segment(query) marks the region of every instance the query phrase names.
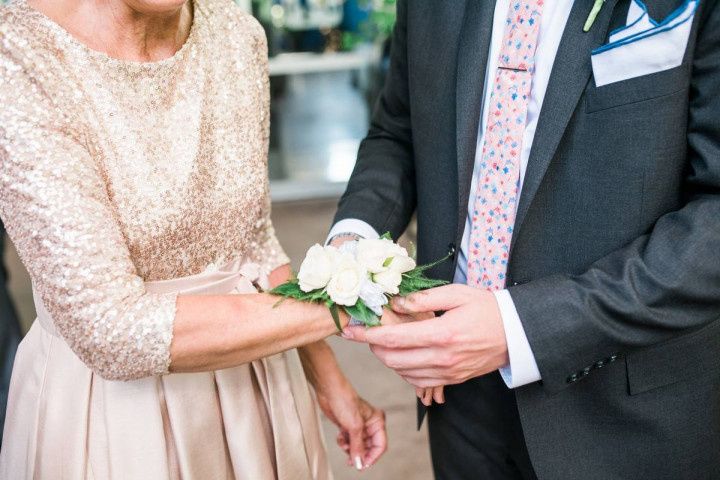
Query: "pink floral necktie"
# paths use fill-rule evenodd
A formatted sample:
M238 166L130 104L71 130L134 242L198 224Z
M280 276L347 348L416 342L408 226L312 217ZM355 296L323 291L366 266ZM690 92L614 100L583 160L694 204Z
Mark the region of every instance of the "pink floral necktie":
M468 285L491 290L504 289L509 252L515 220L520 178L520 159L534 69L534 61L544 0L517 1L513 0L510 4L493 88L487 100L490 104L472 211L472 224L468 257Z

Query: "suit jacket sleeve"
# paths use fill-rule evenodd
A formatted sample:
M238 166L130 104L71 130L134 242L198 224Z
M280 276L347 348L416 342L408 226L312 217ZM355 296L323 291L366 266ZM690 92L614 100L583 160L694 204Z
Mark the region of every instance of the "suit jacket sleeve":
M684 177L687 200L683 208L660 217L652 230L625 247L601 259L579 276L559 275L548 277L509 289L536 358L545 388L556 392L571 383L572 375L608 358L683 335L720 319L720 173L720 95L720 10L715 2L708 2L698 25L698 35L693 59L687 130L688 160Z
M380 233L390 231L395 239L404 231L416 206L415 174L410 122L410 107L408 95L407 40L407 17L408 1L400 0L397 5L397 20L392 39L390 66L386 82L376 105L368 134L361 144L356 165L345 193L341 199L334 223L347 218L363 220Z

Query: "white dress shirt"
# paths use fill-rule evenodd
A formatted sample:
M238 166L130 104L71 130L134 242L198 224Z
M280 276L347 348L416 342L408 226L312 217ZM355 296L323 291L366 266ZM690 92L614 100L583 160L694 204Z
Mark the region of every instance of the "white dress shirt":
M520 187L521 191L540 113L557 51L573 4L573 0L556 0L551 2L545 2L541 22L538 44L536 51L535 66L520 161ZM487 99L493 86L510 0L498 0L495 8L492 34L484 88L482 115L479 128L474 169L466 222L462 239L454 282L465 284L467 280L467 256L476 183L489 110ZM507 341L510 364L499 370L508 388L514 388L541 380L537 364L511 296L507 290L502 290L495 293L501 313ZM328 238L344 232L353 232L365 238L377 238L378 234L368 223L355 219L345 219L334 225Z

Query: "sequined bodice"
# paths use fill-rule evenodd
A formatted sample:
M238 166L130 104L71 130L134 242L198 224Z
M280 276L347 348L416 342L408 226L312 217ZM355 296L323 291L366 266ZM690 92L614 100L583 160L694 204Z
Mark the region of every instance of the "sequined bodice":
M0 10L0 214L59 330L84 361L95 355L86 335L97 335L95 327L123 329L141 320L157 333L140 349L146 366L133 373L119 372L119 378L165 371L174 312L174 298L146 294L141 286L144 281L168 279L197 273L209 266L244 257L262 264L268 271L287 261L276 239L269 217L267 166L269 99L266 44L263 29L229 0L196 0L191 32L184 46L172 57L159 62L139 63L114 59L86 47L58 25L20 0Z
M190 36L176 56L156 63L138 63L116 60L88 49L55 24L20 2L6 16L20 17L4 26L9 42L31 35L32 53L9 44L9 53L34 71L56 104L77 123L74 127L86 145L101 174L111 199L113 214L127 242L131 257L141 276L148 281L196 273L211 263L257 251L268 235L267 182L268 94L264 34L254 20L223 0L197 3ZM264 255L277 255L279 251L263 251ZM42 65L31 64L38 58Z

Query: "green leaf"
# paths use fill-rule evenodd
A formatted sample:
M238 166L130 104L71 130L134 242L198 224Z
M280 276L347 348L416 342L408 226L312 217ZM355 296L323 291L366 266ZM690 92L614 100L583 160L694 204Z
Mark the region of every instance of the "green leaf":
M285 298L289 298L301 301L312 302L324 302L329 298L325 289L318 289L307 292L302 291L297 280L291 280L272 289L269 293L280 296Z
M293 281L291 280L276 287L272 289L269 293L273 294L292 298L296 296L306 294L300 288L298 281Z
M411 276L415 276L443 263L451 258L453 254L447 254L446 256L434 262L416 267L416 268L410 271L405 273L404 275Z
M384 234L380 236L380 239L384 239L388 240L393 241L393 240L392 236L390 232L385 232Z
M347 313L352 317L361 322L368 327L380 325L380 320L374 312L368 308L362 300L358 300L355 306L345 306L344 308Z
M331 301L329 301L325 303L327 305L329 309L334 322L338 331L338 332L342 332L342 329L339 316L338 305Z
M273 309L278 307L287 300L288 297L281 297L277 302L273 304Z
M411 278L403 278L403 279L399 287L399 295L404 296L420 291L448 284L449 282L442 280L433 279L425 277L415 277Z

